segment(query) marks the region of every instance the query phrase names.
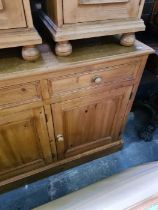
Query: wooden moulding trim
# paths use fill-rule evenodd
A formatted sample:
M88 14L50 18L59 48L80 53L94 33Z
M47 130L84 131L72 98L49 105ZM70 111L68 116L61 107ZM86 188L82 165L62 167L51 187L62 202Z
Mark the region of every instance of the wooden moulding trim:
M28 0L23 0L23 3L25 15L26 21L28 28L33 28L33 23L32 18L30 5L30 1Z
M104 36L111 35L126 33L134 33L138 31L144 31L145 29L145 25L143 20L134 20L106 21L88 22L81 24L82 23L74 24L67 24L63 26L58 28L48 16L43 12L39 12L39 16L41 20L56 42L71 40L81 39L88 38Z
M141 18L144 5L145 1L146 0L140 0L140 5L139 9L138 18Z
M3 10L3 7L2 0L0 0L0 10Z
M19 46L35 45L43 43L42 42L42 40L37 31L33 28L27 29L29 28L23 28L21 29L14 29L2 30L0 33L0 48L18 47Z
M141 56L152 54L155 52L152 48L146 46L141 44L140 47L143 46L142 51L137 52L125 53L119 55L113 56L108 56L107 58L103 58L105 57L99 59L93 60L84 61L84 64L83 62L75 63L72 65L56 67L55 65L53 66L49 66L39 69L38 70L34 69L31 71L27 71L27 69L26 69L22 72L19 73L18 71L13 73L8 73L0 74L0 87L6 86L6 84L10 85L11 80L17 79L17 78L21 79L25 77L26 79L26 77L30 78L34 76L35 77L40 77L41 79L41 73L43 78L48 79L49 77L48 73L49 74L52 74L53 77L58 71L66 71L66 70L80 67L81 68L84 66L88 66L92 64L97 64L101 62L103 63L106 62L111 62L114 60L125 59ZM135 41L139 44L141 42L137 41Z
M28 183L53 174L64 170L83 163L94 159L101 156L110 154L117 151L122 148L123 142L124 141L120 140L113 143L94 149L75 156L59 161L55 162L44 167L42 167L20 175L14 177L0 182L0 191L1 193L14 188L20 186L24 184L28 184Z
M130 0L79 0L79 4L87 4L85 5L89 4L87 5L92 4L90 5L96 4L100 4L115 3L125 3L129 1Z

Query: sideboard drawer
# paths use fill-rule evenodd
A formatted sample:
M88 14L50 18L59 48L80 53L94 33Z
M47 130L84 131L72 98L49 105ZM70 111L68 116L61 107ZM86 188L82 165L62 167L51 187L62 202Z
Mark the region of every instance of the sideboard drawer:
M90 21L109 20L116 20L132 18L136 18L138 17L140 0L73 0L70 5L70 0L63 0L64 23L78 23Z
M57 94L61 94L68 91L77 91L83 88L86 88L92 86L106 85L123 81L131 80L135 79L137 74L140 62L137 59L135 62L127 63L122 64L108 67L104 66L101 68L97 70L88 71L81 74L77 74L66 76L61 77L50 80L50 84L51 90L50 89L51 95Z
M19 104L23 104L28 103L32 101L36 101L41 100L40 87L38 82L33 82L35 83L27 83L18 85L14 85L2 88L0 88L0 108L10 107Z

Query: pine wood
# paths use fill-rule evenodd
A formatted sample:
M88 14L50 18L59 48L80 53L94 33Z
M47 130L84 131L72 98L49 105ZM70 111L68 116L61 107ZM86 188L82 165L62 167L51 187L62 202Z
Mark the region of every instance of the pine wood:
M80 5L85 4L96 4L94 5L98 4L113 3L117 3L128 2L128 0L111 0L113 1L109 0L79 0L79 4L82 4Z
M123 34L121 38L120 43L121 45L126 46L128 47L133 45L135 41L135 34L131 33L126 33L128 34Z
M0 10L4 9L3 8L3 5L2 0L0 0Z
M37 31L33 28L23 28L21 29L17 28L19 29L14 29L0 30L0 48L9 48L21 46L37 45L37 44L41 43L41 39L38 34L37 36Z
M78 0L74 0L71 4L69 4L69 0L63 0L63 13L64 23L67 24L78 23L90 21L99 21L103 20L107 21L112 20L126 19L135 18L135 19L138 17L139 7L140 0L131 1L126 1L118 2L114 0L109 0L111 1L104 0L104 2L103 2L99 0L97 4L96 5L96 1L92 1L90 0L91 3L85 5L80 3L80 0L78 3Z
M56 55L63 56L67 56L71 54L72 52L72 47L70 43L71 42L65 41L61 42L58 42L56 45L55 49Z
M28 109L20 111L15 111L14 109L6 110L6 112L1 112L0 115L0 174L0 181L17 175L33 169L41 167L51 162L52 158L49 146L49 143L47 131L46 124L44 116L44 112L42 108L36 108L34 109Z
M55 134L57 142L57 146L58 158L61 159L83 153L83 152L103 146L119 140L120 130L118 129L119 123L118 123L121 118L122 113L126 107L128 103L132 88L133 86L129 87L111 90L112 91L107 91L104 89L96 95L91 95L80 98L75 99L68 101L64 101L60 103L56 103L52 105L53 116L54 122ZM59 135L61 135L60 140L58 138Z
M130 33L134 33L138 31L143 31L145 28L144 22L141 20L141 16L144 4L144 0L98 0L100 1L92 0L73 0L70 5L70 0L59 0L61 1L53 0L44 1L45 8L45 12L38 10L39 18L48 30L57 44L57 49L60 45L60 51L56 50L56 54L60 56L66 56L70 54L70 47L66 47L61 42L67 42L71 40L81 39L111 35L122 34L126 35L126 44L121 38L121 44L127 46L133 45L135 40L135 36L133 36L133 40L131 41ZM129 40L127 45L127 39Z
M119 82L134 79L136 78L139 64L140 64L140 60L138 59L129 59L115 66L109 66L105 67L104 65L100 66L94 70L86 71L81 75L80 73L76 73L69 76L64 76L59 78L55 78L49 79L50 83L50 92L52 96L53 97L57 95L65 95L63 94L69 91L81 90L83 88L93 87L94 88L100 85L108 85L114 82ZM98 77L102 80L98 83L96 83L95 80L96 77Z
M84 162L99 156L111 153L121 148L123 142L121 136L127 116L129 112L148 56L153 50L137 41L134 46L128 48L119 46L111 41L103 39L103 40L94 40L93 44L87 42L87 47L84 41L74 46L74 53L70 56L66 58L61 58L56 56L52 53L47 45L40 46L41 58L34 63L24 62L16 56L16 51L7 51L8 57L5 57L6 53L0 55L0 155L0 171L1 175L0 188L1 192L11 187L34 180L42 176L54 173Z
M22 49L22 56L24 59L24 60L28 61L32 61L37 60L40 56L38 49L34 46L30 45L26 46L25 45Z
M4 1L0 1L0 49L5 48L15 47L22 46L28 46L33 45L40 44L42 41L36 30L34 29L32 19L30 4L30 0L15 0L12 4L10 0L2 0ZM36 52L36 56L30 56L26 55L22 57L26 60L30 59L28 60L32 61L35 60L40 56L37 56L37 49Z
M10 107L12 107L19 104L24 104L37 101L41 101L42 100L41 95L39 82L35 82L31 83L25 83L18 85L12 85L8 87L7 86L5 87L0 88L0 109Z
M46 0L46 4L43 6L45 6L45 10L48 11L49 16L52 17L56 25L57 24L58 26L62 26L63 22L62 11L61 7L62 9L62 0ZM50 8L54 8L52 10L48 9Z
M0 5L1 5L0 22L0 30L2 29L19 28L26 27L26 23L24 11L23 4L24 3L20 0L15 0L14 3L15 4L11 4L9 0L3 0L3 2L1 1ZM14 12L15 11L17 12Z

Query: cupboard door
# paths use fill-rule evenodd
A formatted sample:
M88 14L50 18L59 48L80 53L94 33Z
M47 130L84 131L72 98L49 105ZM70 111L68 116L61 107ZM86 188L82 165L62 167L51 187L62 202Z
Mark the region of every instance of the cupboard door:
M64 23L76 23L89 21L110 20L117 20L131 18L137 18L138 16L139 11L140 3L142 0L73 0L71 4L70 5L69 0L63 0Z
M24 11L23 2L22 0L16 0L12 1L8 0L0 0L0 29L6 29L15 28L26 27L26 23Z
M107 91L105 89L97 94L74 99L57 103L52 105L53 116L54 120L54 124L57 146L58 159L62 159L66 157L73 156L94 149L98 147L104 146L119 140L120 130L122 126L123 118L125 114L127 105L128 104L132 89L132 86Z
M0 181L5 179L37 168L45 165L52 161L52 158L46 124L43 108L36 108L34 109L26 110L18 112L13 111L7 114L0 114Z

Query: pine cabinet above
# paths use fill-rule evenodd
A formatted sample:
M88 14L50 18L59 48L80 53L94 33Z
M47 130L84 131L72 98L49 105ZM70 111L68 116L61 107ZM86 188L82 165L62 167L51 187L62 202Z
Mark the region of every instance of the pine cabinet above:
M121 34L120 44L126 46L132 46L135 41L135 32L141 31L145 30L145 26L143 21L141 18L142 11L144 4L144 0L72 0L74 1L66 0L44 0L43 3L43 8L38 10L38 14L39 18L52 36L55 42L57 43L55 49L57 55L62 56L69 56L72 52L72 46L69 41L73 40L105 36L112 35Z
M41 44L42 41L38 33L35 29L33 25L31 10L30 5L30 1L28 0L14 0L14 2L13 2L9 0L0 0L0 49L6 48L17 47L22 46L22 57L26 60L31 61L35 60L39 57L39 53L35 45L40 44Z

